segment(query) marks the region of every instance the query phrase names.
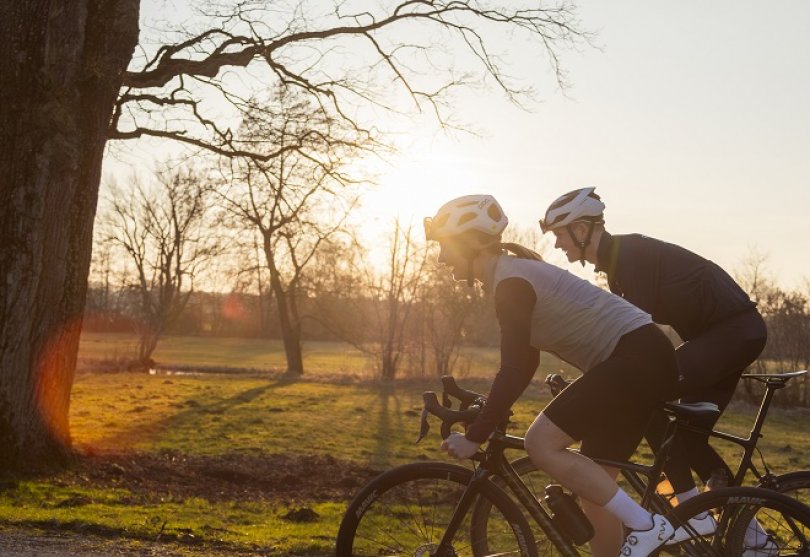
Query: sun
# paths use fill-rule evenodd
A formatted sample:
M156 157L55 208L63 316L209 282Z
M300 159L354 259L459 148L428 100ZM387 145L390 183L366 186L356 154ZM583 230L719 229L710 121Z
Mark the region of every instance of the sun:
M366 236L389 237L396 220L405 225L412 224L421 228L421 222L426 217L434 215L441 205L458 196L486 192L484 181L472 171L474 165L469 155L462 154L456 145L447 140L435 140L420 147L403 152L385 163L375 164L371 171L377 175L377 186L363 196L360 209L362 234Z

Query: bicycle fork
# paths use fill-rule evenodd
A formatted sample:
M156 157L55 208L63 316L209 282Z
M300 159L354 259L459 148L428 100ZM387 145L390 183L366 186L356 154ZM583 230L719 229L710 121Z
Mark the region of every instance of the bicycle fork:
M478 486L483 482L488 481L489 472L482 468L478 468L467 487L464 491L454 510L444 534L435 552L432 557L457 557L453 548L453 541L464 519L470 511L471 507L480 491Z

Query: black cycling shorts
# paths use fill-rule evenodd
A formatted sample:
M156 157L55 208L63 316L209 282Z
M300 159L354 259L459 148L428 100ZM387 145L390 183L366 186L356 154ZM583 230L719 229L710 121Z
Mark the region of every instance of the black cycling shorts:
M623 335L611 355L572 383L543 410L543 414L573 439L581 442L581 452L587 456L617 461L625 461L631 457L639 444L652 414L664 400L669 400L674 392L678 374L673 345L655 324L650 324Z

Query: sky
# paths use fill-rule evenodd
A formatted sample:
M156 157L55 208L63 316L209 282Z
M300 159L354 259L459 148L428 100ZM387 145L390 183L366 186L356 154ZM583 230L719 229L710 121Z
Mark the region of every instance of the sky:
M638 232L681 245L714 261L733 273L753 251L767 255L766 269L781 286L799 289L810 276L810 107L810 2L792 0L765 3L745 0L683 1L580 0L576 3L582 28L596 32L594 46L560 53L570 86L559 91L544 59L532 59L518 42L510 50L513 72L523 72L538 90L527 112L507 102L496 90L459 96L455 112L474 127L479 134L440 133L428 119L416 119L400 149L379 171L378 186L366 195L358 217L368 244L383 250L383 233L396 216L417 224L453 196L489 192L499 200L514 226L533 227L554 198L577 187L594 186L607 205L607 228L614 233ZM167 6L167 0L145 1L143 18L152 18ZM554 261L585 277L593 270L566 263L561 254Z
M397 207L405 218L419 219L455 195L490 192L501 202L512 223L533 227L548 205L559 195L576 188L594 186L607 205L607 227L613 233L637 232L685 246L734 272L753 251L767 255L767 269L780 285L798 289L810 275L810 34L810 2L665 2L588 0L577 2L582 25L597 32L596 48L562 54L571 85L564 93L551 87L529 113L496 99L470 98L467 112L476 115L484 137L425 136L425 141L402 155L365 203L378 218Z

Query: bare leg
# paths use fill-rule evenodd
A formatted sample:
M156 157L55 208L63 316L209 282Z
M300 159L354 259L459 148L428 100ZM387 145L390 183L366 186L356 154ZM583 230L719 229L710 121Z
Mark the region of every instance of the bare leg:
M603 467L581 454L567 450L574 440L541 413L526 432L525 447L529 456L533 463L580 497L584 510L594 526L595 535L590 544L594 557L614 557L618 554L624 540L623 521L603 507L620 491L614 479L618 473L615 469Z
M527 431L524 443L528 454L534 465L543 470L556 480L582 498L600 506L605 506L618 491L617 483L602 467L583 455L567 450L575 441L541 413Z
M594 527L595 534L590 543L591 552L593 557L615 557L618 553L625 538L624 529L621 521L602 507L581 498L582 509ZM619 470L610 467L602 467L614 481Z

